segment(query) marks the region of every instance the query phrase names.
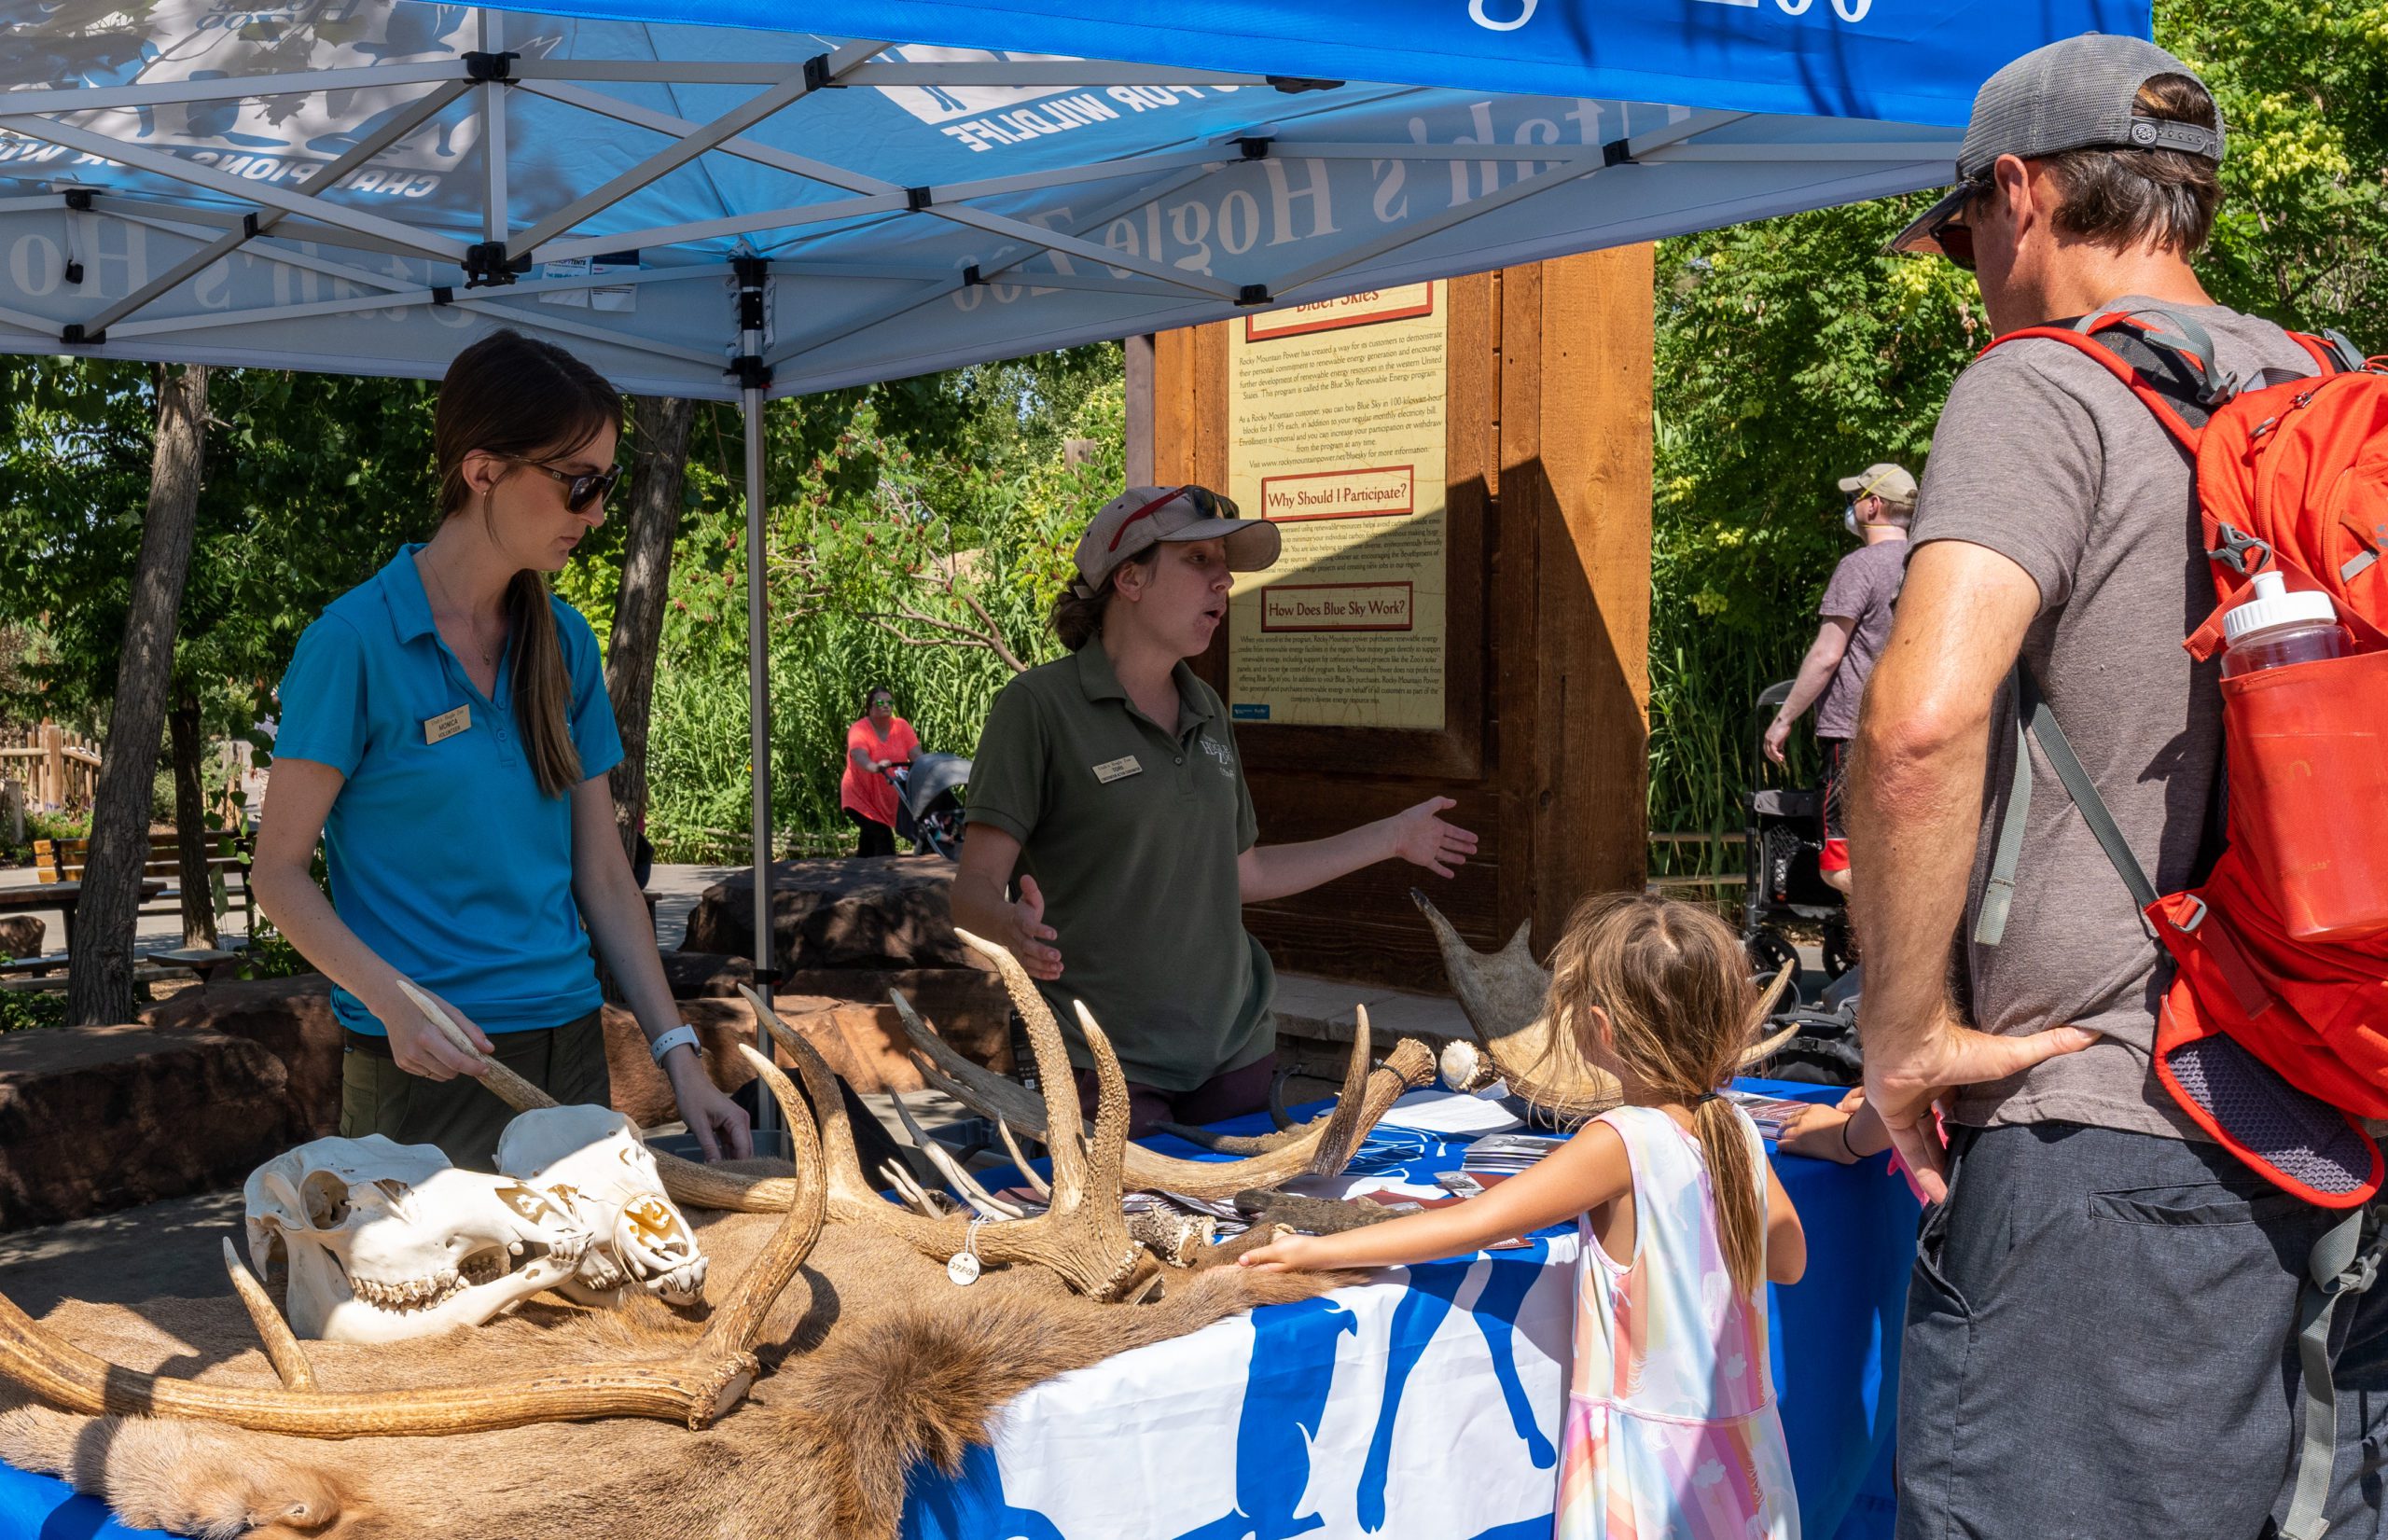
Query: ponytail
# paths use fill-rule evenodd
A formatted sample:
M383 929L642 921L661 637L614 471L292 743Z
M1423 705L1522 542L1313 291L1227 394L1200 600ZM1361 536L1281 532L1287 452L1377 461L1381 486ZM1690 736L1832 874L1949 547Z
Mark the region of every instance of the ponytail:
M1710 1174L1720 1249L1738 1295L1746 1297L1763 1282L1766 1256L1761 1176L1752 1153L1747 1116L1733 1102L1721 1095L1710 1095L1694 1108L1694 1126Z
M505 606L509 632L516 651L513 686L513 712L521 728L530 763L541 793L551 798L563 796L582 780L580 759L571 733L571 685L546 580L539 572L525 568L516 573L506 590Z

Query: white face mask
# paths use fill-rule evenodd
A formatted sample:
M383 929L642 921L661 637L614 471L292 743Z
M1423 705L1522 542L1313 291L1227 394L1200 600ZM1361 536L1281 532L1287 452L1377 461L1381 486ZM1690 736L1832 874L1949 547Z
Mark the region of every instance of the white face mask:
M1843 523L1846 531L1852 537L1862 538L1862 528L1857 517L1855 502L1851 502L1845 507Z

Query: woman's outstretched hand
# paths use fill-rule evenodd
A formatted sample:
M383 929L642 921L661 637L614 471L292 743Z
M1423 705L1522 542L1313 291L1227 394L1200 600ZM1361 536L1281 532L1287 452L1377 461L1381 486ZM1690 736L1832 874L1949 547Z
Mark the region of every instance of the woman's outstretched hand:
M1448 879L1478 849L1478 835L1445 821L1438 815L1457 805L1451 798L1434 797L1385 821L1393 844L1393 854Z
M723 1158L744 1159L753 1156L750 1119L745 1110L718 1089L706 1073L701 1053L692 1048L675 1048L666 1055L665 1066L681 1116L707 1162Z
M1032 978L1043 980L1058 979L1062 970L1062 954L1051 943L1059 938L1055 930L1044 923L1045 900L1034 876L1021 875L1019 881L1020 897L1007 908L1007 934L998 937Z

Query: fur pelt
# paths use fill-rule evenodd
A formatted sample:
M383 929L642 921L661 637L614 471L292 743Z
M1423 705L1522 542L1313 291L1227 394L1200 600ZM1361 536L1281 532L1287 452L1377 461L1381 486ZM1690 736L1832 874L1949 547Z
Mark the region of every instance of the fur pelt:
M951 1473L1003 1405L1036 1382L1134 1347L1181 1335L1255 1305L1304 1297L1350 1278L1225 1269L1170 1274L1164 1298L1147 1306L1098 1305L1074 1296L1041 1269L993 1269L970 1288L955 1288L941 1266L871 1228L832 1224L771 1315L757 1348L768 1370L743 1405L702 1434L654 1421L620 1419L440 1438L304 1439L177 1420L75 1417L33 1405L0 1381L0 1459L60 1476L108 1502L128 1523L226 1540L548 1540L602 1530L613 1540L778 1540L785 1535L895 1536L909 1467L923 1459ZM326 1391L451 1383L517 1370L662 1355L702 1325L636 1294L624 1311L583 1312L546 1296L516 1316L432 1339L379 1347L307 1343L318 1380ZM222 1383L274 1384L250 1323L229 1291L223 1297L104 1307L67 1301L46 1319L51 1330L121 1365ZM778 1216L692 1214L713 1265L711 1297L725 1299Z

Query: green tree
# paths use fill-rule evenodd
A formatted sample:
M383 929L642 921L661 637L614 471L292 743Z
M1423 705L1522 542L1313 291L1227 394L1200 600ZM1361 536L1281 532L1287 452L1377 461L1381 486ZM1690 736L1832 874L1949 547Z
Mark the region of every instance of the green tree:
M1790 674L1814 629L1813 604L1845 543L1833 479L1877 459L1898 459L1920 472L1949 382L1989 338L1975 283L1946 262L1887 257L1881 245L1925 201L1910 197L1797 215L1662 242L1657 266L1657 404L1650 815L1653 828L1717 830L1740 824L1739 794L1757 771L1746 721L1757 690ZM2159 0L2155 35L2213 87L2229 128L2223 211L2198 271L2217 301L2309 329L2338 327L2373 350L2388 344L2388 5L2380 0Z

